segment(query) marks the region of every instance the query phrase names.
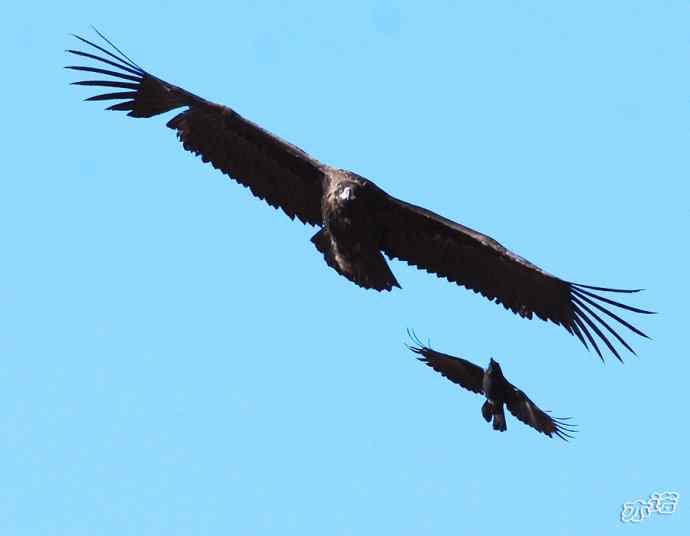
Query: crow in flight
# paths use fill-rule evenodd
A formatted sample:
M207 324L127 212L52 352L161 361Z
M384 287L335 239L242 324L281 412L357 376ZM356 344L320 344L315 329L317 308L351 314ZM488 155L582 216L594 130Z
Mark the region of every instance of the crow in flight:
M550 437L554 435L567 441L575 431L574 425L565 422L569 418L561 419L551 417L530 400L525 393L511 384L504 376L498 362L491 358L486 370L464 359L437 352L422 344L413 336L414 342L419 346L408 346L412 351L422 356L418 359L453 382L470 391L483 395L487 398L481 409L482 415L487 422L493 421L493 430L503 431L507 429L504 411L504 403L511 413L522 422Z
M613 312L607 305L638 313L650 312L614 301L595 292L633 293L639 291L596 287L568 282L550 274L504 247L492 238L423 208L392 197L369 180L353 172L321 163L296 146L274 135L225 106L211 102L157 77L138 66L98 31L103 47L76 35L89 51L71 50L66 52L97 62L96 66L71 65L68 69L103 76L95 80L80 80L74 85L115 88L120 91L99 94L86 99L90 101L118 101L107 110L125 111L130 117L147 118L179 108L185 108L166 123L175 131L184 148L249 189L254 195L286 213L289 217L320 228L311 240L331 268L361 287L382 291L400 287L383 254L392 259L396 258L479 293L522 317L536 316L562 326L589 348L588 341L603 361L603 357L595 338L599 338L621 362L621 357L609 338L613 337L633 354L633 349L609 324L611 318L640 336L648 336Z

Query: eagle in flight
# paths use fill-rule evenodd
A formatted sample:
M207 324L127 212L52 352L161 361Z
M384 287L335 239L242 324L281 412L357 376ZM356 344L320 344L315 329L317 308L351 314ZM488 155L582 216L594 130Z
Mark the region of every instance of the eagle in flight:
M491 358L486 371L479 366L464 359L437 352L419 342L413 335L412 337L417 346L409 346L410 350L422 356L418 359L451 381L472 392L484 395L486 399L481 409L482 415L487 422L493 421L493 429L499 431L507 431L504 406L519 420L550 437L556 436L567 441L575 431L575 425L566 422L570 418L553 418L534 404L525 393L511 384L504 376L498 362Z
M179 108L185 108L166 123L175 131L184 148L249 189L256 196L291 217L320 228L311 240L330 267L359 286L380 291L400 287L384 256L400 260L479 293L522 317L536 316L562 326L589 348L588 341L603 361L596 337L621 361L621 357L609 338L613 338L634 354L633 348L610 326L611 319L643 337L648 336L613 312L611 306L638 313L652 313L607 298L599 293L631 293L640 291L596 287L569 282L552 275L507 249L490 237L423 208L393 197L369 180L353 172L321 163L298 147L274 135L225 106L211 102L157 77L137 65L96 29L104 42L102 46L75 35L89 49L66 52L97 62L95 66L73 65L67 69L103 76L96 79L76 81L75 85L110 88L118 90L89 97L87 101L118 101L106 109L126 112L130 117L147 118Z

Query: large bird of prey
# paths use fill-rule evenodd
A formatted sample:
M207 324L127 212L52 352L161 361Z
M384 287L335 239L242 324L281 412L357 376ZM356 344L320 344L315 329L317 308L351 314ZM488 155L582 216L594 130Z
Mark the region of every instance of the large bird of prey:
M414 352L422 356L418 359L453 382L470 391L483 395L487 398L481 409L482 415L487 422L493 421L493 430L503 431L507 429L504 411L504 405L517 419L550 437L554 435L567 441L575 431L574 425L566 423L567 419L553 418L534 404L525 393L511 384L504 376L498 362L491 358L486 370L464 359L437 352L422 344L416 338L412 338L417 345L408 347Z
M369 180L353 172L323 164L294 145L270 133L228 107L208 101L149 73L132 61L99 32L103 47L76 35L91 51L67 50L72 54L98 62L101 66L67 66L73 70L100 75L99 79L73 82L78 85L113 88L120 90L89 97L89 101L118 101L106 109L126 112L130 117L147 118L179 108L185 108L166 123L175 131L184 148L249 189L254 195L286 213L289 217L321 228L311 239L330 267L361 287L383 291L399 286L383 254L392 259L396 258L479 293L523 317L535 316L562 326L588 347L587 340L604 360L595 338L599 338L620 361L620 355L609 339L610 334L632 353L632 348L609 324L602 314L644 337L644 333L610 310L607 305L638 313L650 312L617 302L593 292L629 293L639 291L595 287L568 282L548 273L504 247L492 238L425 209L392 197Z

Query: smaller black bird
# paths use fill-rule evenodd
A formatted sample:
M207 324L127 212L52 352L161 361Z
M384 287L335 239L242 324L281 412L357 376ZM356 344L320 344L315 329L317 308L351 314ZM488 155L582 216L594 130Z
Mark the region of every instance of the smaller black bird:
M521 421L550 437L554 435L567 441L575 431L575 426L564 422L570 418L553 418L538 407L520 390L507 381L498 362L491 358L486 370L464 359L437 352L422 344L414 335L409 335L418 346L407 346L414 352L421 355L420 360L453 382L470 391L484 395L486 400L481 409L484 419L490 423L493 417L493 430L503 431L507 429L504 411L504 403L513 415Z

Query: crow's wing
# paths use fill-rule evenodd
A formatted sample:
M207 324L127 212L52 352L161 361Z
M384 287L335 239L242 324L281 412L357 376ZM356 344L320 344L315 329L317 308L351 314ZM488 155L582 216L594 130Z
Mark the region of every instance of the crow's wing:
M524 392L509 384L509 389L506 395L505 402L508 409L514 416L524 423L545 434L550 437L555 435L562 439L566 440L573 437L572 435L575 431L574 426L565 422L569 418L554 418L550 416L530 400Z
M76 85L113 88L123 90L96 95L87 99L91 101L114 100L119 101L107 109L125 111L132 117L149 117L182 107L187 108L169 121L166 125L175 130L185 149L195 154L252 191L254 195L276 208L280 208L291 218L297 217L303 222L315 225L321 225L321 200L323 188L324 166L299 148L281 139L241 116L232 109L206 100L152 75L137 65L99 33L111 50L80 37L74 36L93 49L87 52L72 49L67 52L101 63L109 68L90 66L68 66L69 69L106 76L102 79L77 81Z
M437 352L426 346L420 344L416 341L420 346L408 346L410 350L422 356L418 359L453 382L464 388L476 393L483 393L483 378L484 372L482 368L464 359Z

